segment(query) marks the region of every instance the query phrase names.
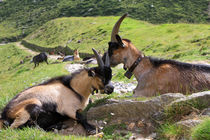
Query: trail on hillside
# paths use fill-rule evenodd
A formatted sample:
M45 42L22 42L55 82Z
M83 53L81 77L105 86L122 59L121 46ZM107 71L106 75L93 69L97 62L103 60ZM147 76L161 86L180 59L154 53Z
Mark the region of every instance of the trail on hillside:
M30 49L21 44L21 42L17 42L15 43L16 45L17 46L21 49L29 53L34 56L35 55L39 54L41 52L37 52ZM57 58L62 56L58 55L48 55L49 60L50 59L56 60L59 59Z

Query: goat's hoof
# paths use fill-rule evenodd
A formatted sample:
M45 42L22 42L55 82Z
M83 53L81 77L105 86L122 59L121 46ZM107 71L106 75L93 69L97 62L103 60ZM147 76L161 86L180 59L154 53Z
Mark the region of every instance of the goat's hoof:
M96 130L94 129L89 129L88 131L87 129L87 134L90 135L95 135L96 134Z

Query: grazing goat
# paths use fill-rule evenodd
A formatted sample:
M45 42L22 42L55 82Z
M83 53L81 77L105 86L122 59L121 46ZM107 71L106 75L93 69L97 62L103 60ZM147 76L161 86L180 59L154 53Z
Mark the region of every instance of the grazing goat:
M40 65L38 64L44 61L48 64L47 57L46 53L43 52L39 54L35 56L34 56L31 62L34 62L35 65L34 68L38 65Z
M167 60L154 58L146 56L133 45L130 40L126 39L121 39L118 34L120 25L123 20L128 14L124 14L116 23L113 28L111 36L111 41L107 44L109 45L108 49L108 53L110 58L110 64L112 67L122 63L124 64L124 69L128 70L125 74L126 77L130 79L133 73L138 82L138 84L134 91L134 96L154 96L159 94L172 93L179 93L188 94L192 93L206 90L210 90L210 66L206 65L199 65L179 62L174 60Z
M1 115L0 124L0 128L4 127L5 125L11 128L21 128L25 126L30 126L37 125L47 131L51 130L54 128L60 129L59 124L62 124L63 121L69 118L72 118L78 121L86 130L90 134L95 133L95 127L87 123L86 118L80 112L87 106L89 99L90 94L95 90L101 90L101 94L102 93L112 94L114 88L111 83L112 73L109 62L109 58L107 54L105 65L102 59L93 48L94 53L96 56L99 66L95 67L82 69L76 72L69 76L63 76L54 78L47 81L43 83L29 88L16 95L6 106L3 111Z

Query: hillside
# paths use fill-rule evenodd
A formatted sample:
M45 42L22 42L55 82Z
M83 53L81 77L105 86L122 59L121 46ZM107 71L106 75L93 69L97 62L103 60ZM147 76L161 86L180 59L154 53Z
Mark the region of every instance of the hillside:
M115 92L110 95L100 94L91 95L90 99L94 102L89 104L85 111L87 111L87 115L92 123L97 123L97 125L104 134L97 138L91 136L85 137L70 134L73 127L69 129L63 129L60 131L46 132L39 128L9 129L11 128L2 129L0 135L0 139L12 140L16 139L20 140L25 139L61 139L67 140L71 139L84 140L106 139L126 140L135 137L145 138L150 132L154 132L155 135L149 135L148 139L156 138L153 139L177 139L181 138L190 139L197 139L201 137L204 139L209 139L209 130L210 122L209 115L206 117L204 112L209 113L210 93L208 92L198 93L194 95L189 95L185 96L179 93L171 93L156 97L131 97L132 93L128 92L122 94ZM1 77L0 86L0 112L6 104L11 99L19 92L31 86L38 84L51 77L67 74L66 65L74 65L70 62L62 63L58 63L58 61L53 60L49 60L49 65L43 63L34 69L33 68L33 64L30 64L31 54L23 49L20 49L14 42L9 44L0 46L0 79ZM129 80L123 76L124 70L117 68L113 68L113 77L112 81L124 82L129 81L132 83L135 79L131 79ZM185 123L181 123L186 119L193 122L191 123L201 122L199 126L191 126L191 124L186 128ZM74 122L74 126L81 125ZM156 129L152 129L154 125ZM178 102L171 102L176 100ZM123 121L120 119L126 119ZM176 122L180 124L178 126ZM147 134L143 135L142 134L147 133ZM139 136L135 134L140 134Z
M175 59L188 61L199 60L210 60L210 26L207 24L185 24L181 23L173 24L165 24L155 25L144 22L130 18L126 18L123 22L120 29L120 34L122 38L126 38L130 39L135 46L140 50L141 50L147 55L158 57ZM93 47L103 52L104 49L107 49L108 41L110 41L110 36L112 28L115 23L119 17L111 17L82 17L60 18L53 20L48 22L26 37L24 40L32 44L40 46L49 48L53 48L59 46L63 47L67 45L69 48L74 49L78 48L80 52L92 53L91 48Z
M0 42L5 41L14 41L24 37L30 33L34 30L48 21L60 17L70 17L75 16L79 17L92 16L102 16L121 15L124 13L129 13L132 18L141 20L156 24L163 23L175 23L179 22L198 23L205 23L209 22L209 18L207 12L209 0L198 0L194 1L190 0L181 1L171 0L132 0L104 0L100 1L94 0L82 0L78 1L72 0L35 0L31 1L21 0L2 0L0 3Z

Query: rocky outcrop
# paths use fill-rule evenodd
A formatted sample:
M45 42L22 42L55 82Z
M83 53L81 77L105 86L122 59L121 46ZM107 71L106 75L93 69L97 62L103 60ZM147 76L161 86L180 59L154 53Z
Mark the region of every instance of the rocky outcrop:
M143 120L147 120L151 119L151 116L161 110L167 105L173 101L181 98L185 98L185 96L181 94L177 93L168 93L152 99L151 100L139 101L125 100L127 101L120 101L120 100L116 103L107 104L91 108L88 112L87 114L88 120L99 120L97 119L107 120L108 118L109 123L112 124L116 123L120 121L122 122L125 121L131 122L134 121Z
M185 96L179 93L170 93L166 94L143 101L123 100L108 100L102 104L91 108L87 113L87 117L89 122L97 126L102 129L108 125L126 124L126 131L130 131L134 134L140 134L139 138L143 137L147 139L150 135L155 133L157 126L165 121L167 116L165 111L169 108L176 110L174 115L177 116L176 111L181 111L177 107L184 107L182 116L180 116L179 120L174 119L174 121L177 121L176 125L180 126L184 129L191 128L203 121L198 118L201 114L206 115L209 113L207 108L210 106L210 90L205 92L195 93L189 96ZM113 133L118 133L122 131L117 130ZM139 137L136 135L132 135L134 136ZM186 106L190 106L186 108Z

